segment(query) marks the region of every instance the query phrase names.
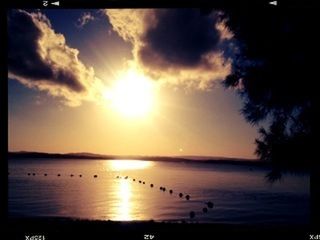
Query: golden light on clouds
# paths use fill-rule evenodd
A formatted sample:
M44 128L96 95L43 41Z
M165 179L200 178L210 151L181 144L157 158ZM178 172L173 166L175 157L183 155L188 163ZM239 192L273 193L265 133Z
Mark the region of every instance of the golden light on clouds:
M124 40L132 44L132 53L133 57L132 61L147 75L153 79L163 83L188 89L210 90L214 87L216 83L225 79L232 72L232 58L228 57L224 52L237 52L237 47L233 41L233 34L230 29L226 26L226 19L222 18L217 10L208 15L204 15L197 11L190 9L185 10L169 9L106 9L105 13L115 32ZM206 31L199 32L198 28L204 26L210 30L210 34L206 34ZM183 21L185 24L177 27L174 23ZM202 39L204 42L192 42L192 39ZM212 45L204 47L208 43Z
M125 117L132 118L138 118L145 117L150 114L155 106L155 95L156 83L134 69L129 69L121 74L111 87L105 91L104 96L106 101L110 102L111 108Z
M75 31L64 31L64 24L60 26L59 14L49 14L50 19L41 11L29 12L22 10L12 10L8 16L9 54L10 64L8 68L8 77L34 90L26 90L26 94L17 94L20 87L10 80L9 119L9 149L13 151L74 152L88 152L121 155L205 155L252 156L252 140L256 131L247 126L238 112L240 101L232 92L218 86L232 71L234 58L238 52L238 44L234 34L227 26L227 18L216 11L206 14L196 9L186 9L182 11L175 9L105 9L106 18L99 13L91 15L86 12L82 14ZM120 170L145 168L149 164L123 161L114 165L116 169ZM89 21L93 21L90 25L84 26ZM103 21L105 25L101 32Z
M36 12L30 13L23 10L15 10L10 12L8 23L10 46L8 56L14 64L9 65L8 70L8 77L17 80L24 85L30 88L37 89L46 92L50 95L59 98L63 104L74 107L81 105L83 101L97 102L101 95L100 90L104 85L102 81L96 77L95 72L93 67L86 66L79 58L79 50L68 45L64 35L55 31L51 24L50 20L42 12ZM21 48L21 43L23 43L23 50L19 52L17 49ZM25 27L20 29L20 25Z

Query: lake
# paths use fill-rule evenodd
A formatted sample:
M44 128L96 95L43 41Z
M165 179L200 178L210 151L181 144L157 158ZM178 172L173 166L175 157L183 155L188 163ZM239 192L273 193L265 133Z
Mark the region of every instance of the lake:
M309 224L309 197L309 174L291 175L287 174L283 176L282 180L271 184L264 179L269 170L265 167L255 166L234 165L221 163L167 162L134 160L50 159L10 159L8 163L9 167L9 191L8 208L10 217L66 217L83 219L128 221L135 220L176 221L188 221L218 223L255 224ZM195 217L191 220L190 215L191 210L195 212ZM212 209L206 205L209 201L214 204ZM203 207L207 207L207 212L203 212ZM185 199L186 194L190 196L189 200ZM179 193L183 193L183 197L179 197ZM159 189L165 187L165 191Z

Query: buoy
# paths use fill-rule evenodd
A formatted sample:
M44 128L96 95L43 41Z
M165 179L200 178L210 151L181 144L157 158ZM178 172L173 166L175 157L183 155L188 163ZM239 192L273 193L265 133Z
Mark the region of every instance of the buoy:
M166 188L164 186L162 190L165 191L166 191Z
M94 178L97 178L99 176L95 175L94 174Z
M179 196L180 198L184 196L183 195L182 193L179 193Z
M70 177L73 177L75 175L71 174Z
M150 187L153 187L155 185L151 184L150 183Z
M56 176L60 177L62 175L59 174Z
M162 190L162 187L158 188L161 190Z
M190 196L188 195L186 195L186 200L189 200L190 198Z
M31 175L35 176L37 174L34 173Z
M81 173L79 176L80 177L82 177Z
M190 218L194 218L195 217L195 213L196 212L192 211L189 213L190 217Z
M205 207L202 209L204 213L207 213L208 211L209 210Z
M127 176L124 178L127 179L129 177Z
M169 193L172 194L173 192L173 190L169 190Z
M143 181L139 180L139 184L140 183Z
M133 181L136 181L136 179L133 179Z
M32 173L28 173L28 176L32 175L30 174Z
M119 176L115 177L118 178L119 178Z
M207 205L209 208L213 208L214 203L213 205L213 203L209 201L207 204Z
M44 176L47 176L47 173L45 173Z
M142 183L145 184L145 182Z

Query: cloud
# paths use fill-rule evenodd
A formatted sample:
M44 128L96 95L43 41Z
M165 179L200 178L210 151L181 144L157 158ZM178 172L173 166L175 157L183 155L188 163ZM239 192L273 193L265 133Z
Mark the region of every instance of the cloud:
M87 24L91 21L94 21L95 19L95 18L90 12L87 12L83 13L81 17L77 20L77 22L76 26L80 28L84 27Z
M15 79L28 87L46 91L53 96L60 97L65 104L72 106L80 105L83 100L93 100L100 95L99 89L103 83L95 76L94 70L85 66L78 58L79 51L68 46L63 35L55 32L46 16L39 12L35 13L31 13L21 10L13 10L8 13L8 72L9 78Z
M206 13L196 9L123 9L119 10L115 9L109 9L105 11L113 28L124 40L132 43L133 47L134 63L154 79L175 84L182 84L188 87L204 89L209 89L217 80L223 80L231 73L232 59L232 54L237 51L236 41L233 38L232 32L226 27L225 20L219 12Z

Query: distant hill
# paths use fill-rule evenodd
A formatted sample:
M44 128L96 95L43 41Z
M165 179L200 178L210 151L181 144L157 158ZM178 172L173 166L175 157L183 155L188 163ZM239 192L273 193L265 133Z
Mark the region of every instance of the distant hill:
M182 162L189 163L193 162L202 163L219 163L239 165L254 165L258 166L267 165L267 163L263 162L253 159L229 158L225 157L213 157L191 156L150 156L128 155L108 155L89 153L64 153L66 154L58 153L31 152L22 151L20 152L8 152L8 159L54 159L100 159L109 159L118 160L125 159L148 160L156 161L177 162Z
M8 158L23 158L21 159L28 158L38 158L36 159L43 158L49 158L68 159L100 159L108 157L106 156L96 154L82 153L69 153L65 154L55 153L32 152L20 151L22 152L9 152L8 154Z

